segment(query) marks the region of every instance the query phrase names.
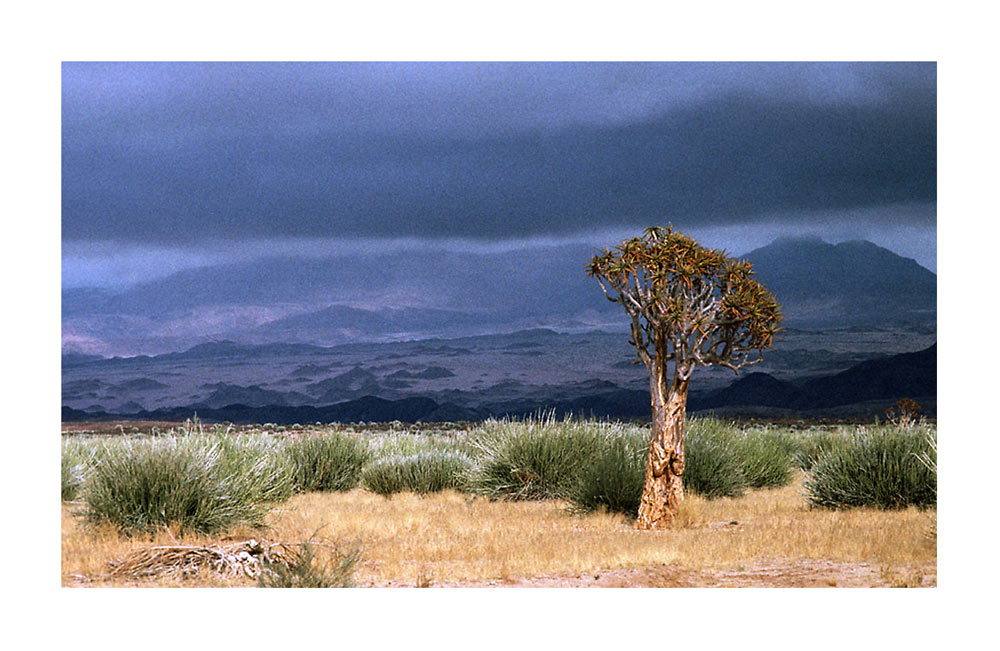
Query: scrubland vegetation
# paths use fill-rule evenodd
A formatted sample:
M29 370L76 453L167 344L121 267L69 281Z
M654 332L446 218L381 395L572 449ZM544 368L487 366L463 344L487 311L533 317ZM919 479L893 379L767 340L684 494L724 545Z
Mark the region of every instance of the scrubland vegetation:
M123 584L106 576L108 563L147 547L209 548L222 537L265 539L300 545L292 563L261 563L261 571L239 577L163 575L159 585L245 585L249 575L262 587L451 584L674 563L680 572L727 571L760 563L814 561L875 564L884 584L919 585L914 568L935 567L936 429L928 425L794 429L760 426L742 427L706 418L688 422L684 507L671 530L643 533L632 529L642 491L649 427L618 423L559 420L550 417L524 421L489 421L463 429L428 430L400 425L381 433L359 426L207 428L197 423L153 435L65 436L62 445L63 583Z

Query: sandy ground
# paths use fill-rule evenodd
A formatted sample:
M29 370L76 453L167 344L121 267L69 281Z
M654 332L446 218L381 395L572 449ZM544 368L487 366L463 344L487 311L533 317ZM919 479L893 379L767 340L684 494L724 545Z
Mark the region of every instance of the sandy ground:
M917 567L905 572L889 572L866 563L837 563L829 560L805 560L756 562L749 566L732 570L694 571L671 565L661 565L573 574L471 582L429 582L425 584L398 582L376 583L358 583L357 588L658 588L824 588L937 587L937 572L935 566ZM92 582L87 576L64 577L63 587L88 587ZM130 585L140 587L144 582L138 581Z
M755 562L747 568L726 571L693 571L670 565L661 565L557 576L544 576L527 578L463 583L433 583L419 587L413 584L397 583L359 585L365 587L497 588L661 588L674 587L685 588L710 587L793 588L832 587L851 588L892 587L937 587L936 567L913 568L912 572L887 574L878 568L866 563L839 563L821 560Z

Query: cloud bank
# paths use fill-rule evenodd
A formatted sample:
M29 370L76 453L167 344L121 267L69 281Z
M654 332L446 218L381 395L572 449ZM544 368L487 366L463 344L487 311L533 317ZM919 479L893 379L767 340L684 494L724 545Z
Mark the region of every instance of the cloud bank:
M799 229L825 228L829 214L885 213L886 225L934 228L936 197L936 64L754 64L548 63L142 64L66 63L63 67L63 237L65 242L112 242L175 247L218 241L314 239L445 238L485 241L530 237L564 237L671 221L692 230L780 222ZM901 204L924 207L906 214L892 208Z

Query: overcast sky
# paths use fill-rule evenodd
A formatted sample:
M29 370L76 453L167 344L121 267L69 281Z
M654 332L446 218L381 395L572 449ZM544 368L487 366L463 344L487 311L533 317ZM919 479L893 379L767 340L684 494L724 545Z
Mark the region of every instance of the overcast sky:
M237 63L63 63L63 286L125 285L188 267L274 253L322 256L345 248L426 247L491 250L567 241L606 246L649 225L671 223L711 244L742 254L782 234L819 234L832 242L865 237L936 270L936 65L932 63L727 64L723 63Z

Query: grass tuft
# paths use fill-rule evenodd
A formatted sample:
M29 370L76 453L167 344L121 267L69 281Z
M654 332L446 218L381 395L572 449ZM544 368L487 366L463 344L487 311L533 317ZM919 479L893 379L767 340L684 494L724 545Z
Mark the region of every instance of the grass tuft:
M567 496L573 504L572 511L587 513L603 509L615 513L621 513L633 518L637 516L644 485L645 463L648 446L648 435L643 429L636 434L610 438L580 471Z
M370 455L366 441L354 435L339 433L309 436L291 441L285 445L285 455L292 469L293 487L296 492L323 491L344 491L353 489L358 485L362 468Z
M793 461L798 468L804 471L810 471L820 457L838 446L843 446L850 438L841 431L815 430L804 434L798 439L793 457Z
M787 485L793 480L794 455L796 448L796 442L785 432L766 429L747 429L737 435L737 450L740 461L742 473L749 488L775 488Z
M693 492L709 499L740 496L744 494L747 484L744 474L742 448L732 426L713 419L692 419L688 424L685 440L685 470L683 476L685 490Z
M88 472L92 455L92 451L90 447L78 441L65 439L62 443L61 458L61 499L65 502L71 502L76 500L80 497Z
M85 505L84 516L93 523L109 522L125 533L150 531L161 526L175 526L181 531L189 530L200 533L220 532L238 524L260 525L273 504L290 496L290 476L286 466L274 462L266 450L252 446L231 445L219 436L198 436L151 439L128 439L106 442L96 450L82 494Z
M684 490L709 499L742 496L747 488L780 487L792 481L792 439L778 432L742 431L715 419L693 419L688 423L685 439L686 460L684 478ZM644 428L622 437L608 439L581 469L575 483L567 496L574 504L574 510L591 511L602 508L636 517L643 489L650 432Z
M303 543L295 561L289 564L279 563L264 563L258 582L260 588L348 588L353 587L353 578L356 566L360 558L360 553L356 548L345 552L312 542Z
M387 497L394 494L407 491L422 494L437 492L448 489L461 490L464 484L464 477L473 463L467 456L453 452L431 450L405 456L395 455L379 459L365 466L362 472L361 479L363 487L370 491Z
M810 503L815 506L834 508L872 506L884 509L898 509L913 505L921 508L936 507L936 438L929 428L902 429L888 426L870 428L859 427L844 445L835 447L818 458L804 484L805 493Z
M508 420L492 420L484 422L473 434L471 443L476 451L476 463L469 471L468 484L471 491L496 499L528 500L566 497L580 469L590 463L602 444L604 433L600 425L565 420L560 422L550 416L522 421Z

